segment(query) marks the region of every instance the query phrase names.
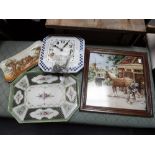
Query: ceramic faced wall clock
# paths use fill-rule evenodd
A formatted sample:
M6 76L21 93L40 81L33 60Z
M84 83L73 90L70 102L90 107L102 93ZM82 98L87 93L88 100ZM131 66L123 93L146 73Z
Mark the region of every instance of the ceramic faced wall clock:
M19 123L45 122L54 122L67 121L78 107L78 90L76 81L74 77L70 75L66 76L60 76L52 74L46 74L42 72L38 71L36 72L28 72L24 74L15 80L11 85L9 104L9 111L16 119Z
M84 65L84 57L85 43L84 39L80 38L72 37L67 37L49 36L45 38L44 37L43 44L41 51L38 65L44 72L61 73L75 73L82 69Z

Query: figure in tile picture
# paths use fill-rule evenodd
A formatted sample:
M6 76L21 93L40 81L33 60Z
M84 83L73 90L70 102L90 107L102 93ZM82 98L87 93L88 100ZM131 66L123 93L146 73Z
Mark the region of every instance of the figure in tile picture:
M144 110L146 109L145 87L144 78L144 73L143 68L142 57L131 56L114 54L91 53L90 56L89 65L87 93L87 102L89 105L96 106L108 107L119 108L127 109ZM98 93L93 93L96 92Z

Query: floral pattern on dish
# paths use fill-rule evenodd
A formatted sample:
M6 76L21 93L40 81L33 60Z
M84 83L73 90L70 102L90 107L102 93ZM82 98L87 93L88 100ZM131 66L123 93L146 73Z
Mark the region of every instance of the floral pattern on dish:
M29 82L27 76L26 75L20 80L18 80L20 81L16 83L15 87L20 89L25 90L29 87Z
M18 118L22 121L23 121L27 113L28 109L26 105L24 104L20 104L22 105L19 105L13 108L13 112L14 112L17 117L18 115Z
M23 95L20 89L19 92L18 90L15 96L14 95L14 99L16 103L16 104L20 104L23 98Z
M44 83L51 83L58 80L58 77L53 75L39 75L33 78L32 79L31 81L35 83L41 84Z
M10 94L12 95L13 101L11 98L9 105L9 112L16 118L18 122L22 123L39 122L55 122L66 121L71 117L73 113L77 108L78 107L77 96L78 95L77 90L76 80L71 76L69 75L60 75L62 76L56 75L47 74L45 75L44 73L37 71L39 72L27 72L26 75L14 81L11 85L11 90ZM43 81L47 81L47 83L41 83L40 85L40 77L42 82ZM54 77L55 82L54 80L46 77L53 77L54 75ZM32 79L37 81L36 83L32 82ZM35 78L39 78L38 82ZM16 105L12 103L16 101ZM53 110L48 110L51 109Z
M70 102L74 102L77 94L76 93L73 87L71 87L73 86L69 87L66 93L66 95L68 98Z
M65 88L62 84L56 83L52 83L54 84L49 84L33 85L28 88L25 92L25 104L30 108L41 108L54 107L58 107L62 105L65 100Z
M40 120L43 118L47 118L50 119L57 116L59 113L57 110L53 110L52 108L48 108L44 110L42 109L38 109L35 111L30 113L30 116L33 118Z
M76 104L72 104L68 102L67 102L61 106L61 109L65 118L67 118L74 110L76 106Z

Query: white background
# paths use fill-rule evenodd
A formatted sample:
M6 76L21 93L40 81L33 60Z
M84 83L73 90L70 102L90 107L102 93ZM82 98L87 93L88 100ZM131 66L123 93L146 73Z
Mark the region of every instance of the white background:
M12 154L19 155L150 155L154 154L154 141L152 136L1 136L0 149L0 154L3 155L14 155Z
M155 146L155 136L0 136L0 155L66 155L112 155L148 155L155 153L154 145ZM142 19L148 18L151 19L155 17L155 9L154 0L105 0L52 0L0 0L0 18L6 19L7 18L29 18L33 19L44 18L50 19L55 18L55 19L70 18L77 18L106 19L124 19L131 19L135 18Z
M122 19L141 18L143 19L148 18L150 19L155 17L154 8L155 10L154 0L1 0L0 3L0 18L31 18L35 19L40 18L44 18L48 19L53 18L57 19L58 18L89 18L93 19L102 18Z

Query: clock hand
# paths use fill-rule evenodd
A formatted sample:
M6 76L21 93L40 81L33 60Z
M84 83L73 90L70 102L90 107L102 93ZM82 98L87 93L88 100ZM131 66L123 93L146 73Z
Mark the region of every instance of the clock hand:
M54 47L58 48L61 52L62 50L62 48L57 47L59 46L54 45Z
M57 48L61 51L63 51L63 48L67 46L70 41L70 40L61 48L60 48L56 45L53 46Z
M62 48L62 49L67 46L70 41L70 39Z

